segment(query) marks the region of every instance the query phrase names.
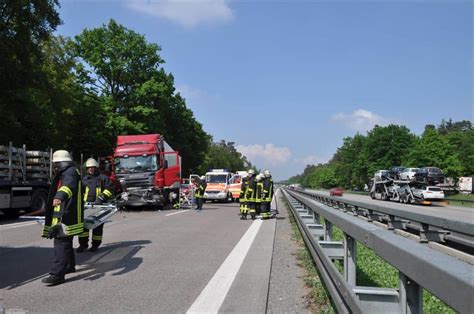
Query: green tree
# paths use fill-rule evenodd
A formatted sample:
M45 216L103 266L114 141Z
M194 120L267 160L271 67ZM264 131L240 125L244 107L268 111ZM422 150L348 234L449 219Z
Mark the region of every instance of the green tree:
M312 172L309 174L306 186L313 188L321 188L328 189L333 187L337 185L338 181L335 174L335 168L334 164L320 164L314 168Z
M52 33L61 22L56 9L58 5L58 0L3 0L0 5L0 111L2 115L0 127L0 143L6 143L11 140L18 145L24 143L31 146L44 145L47 137L47 132L38 132L38 130L48 131L45 127L47 120L43 112L44 107L48 102L49 97L46 92L51 87L42 68L44 59L43 57L42 44L50 38Z
M455 147L449 143L448 139L444 136L440 135L436 129L431 127L426 128L420 139L416 141L406 158L406 164L418 167L432 166L441 168L446 176L460 176L464 171Z
M221 142L211 144L209 150L201 167L199 170L200 173L204 173L210 169L214 168L217 169L227 169L231 171L236 171L245 170L253 167L251 163L241 153L236 150L234 146L235 142L227 142L224 140L219 141Z
M203 131L202 126L194 117L192 111L187 108L184 99L175 91L173 75L165 72L161 66L164 62L158 52L162 49L156 44L147 42L145 37L111 20L100 28L86 29L75 38L77 56L81 58L83 66L77 69L78 75L88 94L100 99L101 106L106 114L104 126L108 137L107 142L113 142L118 134L132 134L159 133L164 135L170 145L175 149L179 151L183 158L183 173L186 174L197 169L202 162L209 145L209 136Z
M385 127L375 126L372 130L368 132L364 147L362 154L362 158L366 160L367 164L368 177L370 178L375 171L382 169L389 169L392 167L402 165L402 162L410 151L416 138L415 134L411 134L409 129L404 126L390 125Z

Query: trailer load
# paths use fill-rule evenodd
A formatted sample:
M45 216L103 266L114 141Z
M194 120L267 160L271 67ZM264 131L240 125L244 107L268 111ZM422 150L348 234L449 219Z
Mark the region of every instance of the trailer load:
M6 215L10 217L15 217L19 215L21 210L28 212L35 212L44 209L46 204L52 171L51 157L51 152L34 150L27 150L25 144L22 148L14 147L12 143L7 146L0 146L0 209Z

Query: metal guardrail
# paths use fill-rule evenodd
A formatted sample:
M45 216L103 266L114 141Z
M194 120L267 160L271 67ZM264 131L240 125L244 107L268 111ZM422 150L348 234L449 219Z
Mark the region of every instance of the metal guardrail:
M462 313L472 313L474 309L472 296L474 292L473 281L474 266L430 248L422 244L400 236L391 231L350 215L341 208L335 208L319 202L303 193L283 189L285 196L288 200L309 251L313 257L337 309L341 313L377 313L384 312L407 313L422 313L423 300L422 295L422 286L456 310ZM399 289L356 286L356 240L372 250L386 261L399 270ZM341 229L344 233L344 242L332 241L332 225ZM343 275L338 271L334 264L334 260L343 260ZM322 217L325 223L321 224Z
M439 228L447 231L451 231L473 237L474 235L474 225L472 221L452 218L449 218L427 214L421 211L417 212L394 208L388 205L371 204L359 201L349 200L341 198L329 197L329 196L314 192L302 191L296 191L299 193L330 206L338 206L347 211L351 211L356 215L362 215L367 217L370 220L380 214L386 215L395 224L401 219L419 223L422 227L421 233L428 235L432 230L429 229L430 226Z

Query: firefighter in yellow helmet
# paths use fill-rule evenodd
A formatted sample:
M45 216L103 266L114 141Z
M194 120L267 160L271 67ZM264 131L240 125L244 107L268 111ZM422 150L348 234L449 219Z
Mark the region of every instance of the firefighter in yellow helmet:
M194 195L196 203L196 210L198 211L202 211L204 193L207 185L205 181L205 176L201 176L200 178L198 177L193 177L194 193Z
M267 219L271 217L270 212L270 205L273 198L274 191L273 190L273 182L271 173L268 169L264 171L263 184L262 198L261 209L261 215L262 219Z
M99 173L99 164L95 159L90 158L86 161L85 165L87 173L82 180L82 184L84 189L83 201L88 203L101 204L106 203L113 195L113 185L108 177ZM103 234L103 223L92 230L92 247L88 250L92 252L96 251L102 242ZM75 250L79 253L83 252L88 248L89 238L89 230L85 229L79 236L79 247Z
M245 196L248 206L248 212L253 220L254 219L256 218L256 183L257 185L256 178L256 173L254 169L249 169L248 172L249 175L248 180L248 185L246 189Z
M239 198L241 219L243 220L247 218L246 217L248 212L248 202L246 198L246 192L249 182L248 178L248 174L246 174L242 176L242 180L240 189L240 193Z
M261 173L256 176L256 185L255 202L255 206L256 214L259 215L260 215L261 211L262 197L263 193L263 179L264 175Z
M54 258L53 263L49 272L50 276L42 280L42 282L51 285L59 284L65 281L65 274L75 272L75 256L73 248L73 236L83 233L83 203L81 189L81 176L79 171L73 164L70 154L64 150L59 150L54 152L52 159L54 167L54 177L51 184L45 211L45 223L43 231L43 237L54 239Z

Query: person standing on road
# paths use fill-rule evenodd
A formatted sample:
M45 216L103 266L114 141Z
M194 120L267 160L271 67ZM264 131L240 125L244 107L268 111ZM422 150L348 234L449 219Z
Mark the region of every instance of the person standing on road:
M112 198L113 194L113 185L108 177L99 173L99 164L95 159L89 158L85 164L87 175L82 179L82 183L84 190L84 202L92 203L99 205L106 203L108 199ZM92 245L89 251L93 252L97 250L102 242L103 234L103 223L92 230ZM79 246L76 250L77 254L83 252L88 249L89 237L89 230L84 228L82 233L79 236Z
M204 177L199 178L195 177L194 179L193 177L194 190L194 194L196 201L196 209L197 211L201 211L202 209L204 192L206 187L205 182L203 182Z
M239 197L241 220L245 220L247 216L248 212L248 204L245 194L246 196L246 192L249 183L247 174L246 174L242 176L242 180L241 184Z
M257 215L260 215L261 211L262 198L263 192L263 177L264 177L263 173L261 173L256 176L256 184L255 203L255 210Z
M52 161L54 165L54 177L51 184L45 211L45 223L42 236L50 239L54 239L54 257L50 272L50 276L42 280L43 283L55 285L65 282L65 274L75 272L75 256L73 248L73 236L81 234L83 230L83 222L84 218L82 194L81 191L81 176L79 170L73 165L71 155L65 150L59 150L53 153Z
M263 184L262 201L261 206L262 210L261 211L261 215L262 219L267 219L271 217L270 210L270 205L273 198L273 182L272 178L271 173L269 170L265 170L264 173Z
M255 219L256 215L256 202L255 204L256 198L256 173L254 169L249 169L248 172L249 176L248 181L248 185L246 190L245 197L246 198L249 210L249 213L252 219Z

